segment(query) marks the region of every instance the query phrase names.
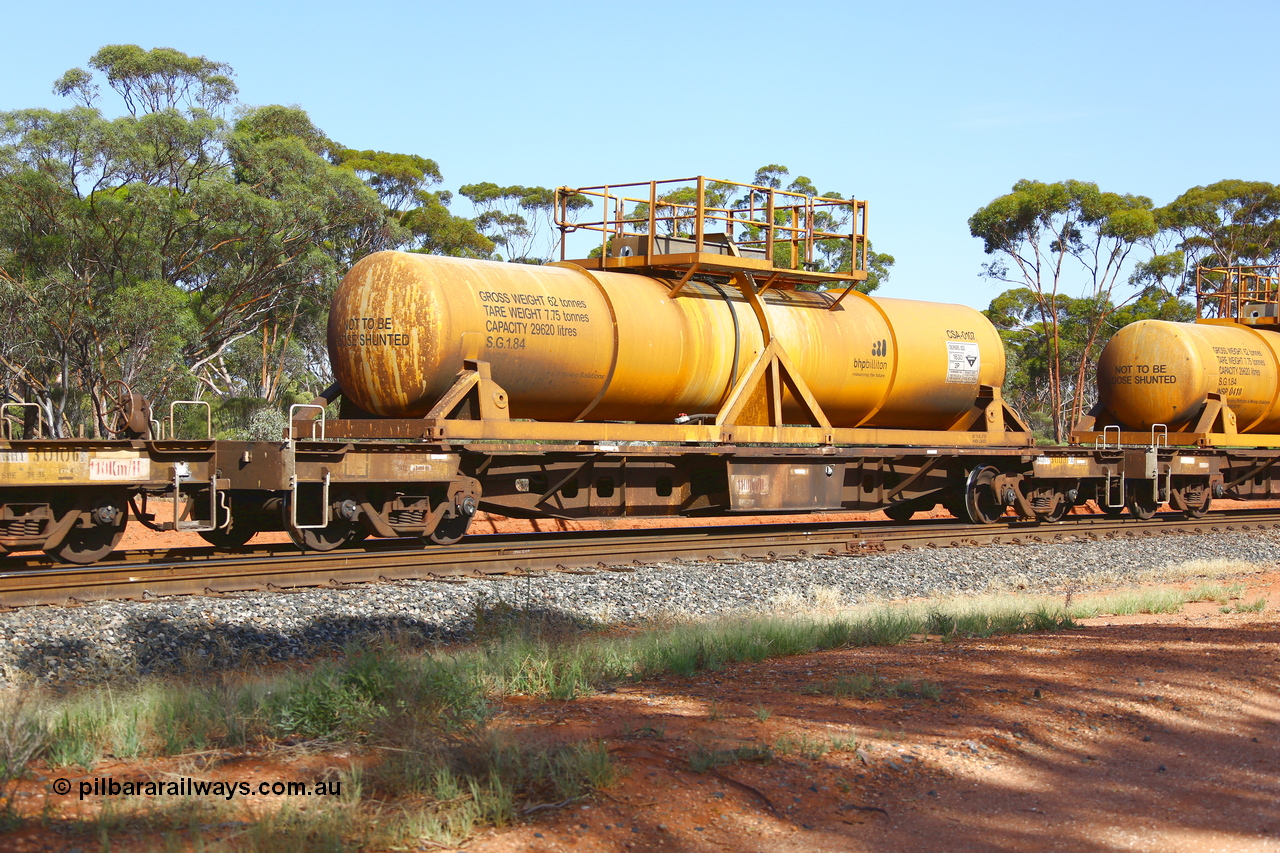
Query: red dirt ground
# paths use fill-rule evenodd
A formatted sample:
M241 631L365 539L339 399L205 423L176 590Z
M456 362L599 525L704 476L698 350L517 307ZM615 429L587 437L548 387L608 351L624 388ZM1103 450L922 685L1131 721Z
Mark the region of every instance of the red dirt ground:
M535 520L515 519L479 512L468 530L473 534L544 532L579 530L673 528L699 527L709 524L705 518L646 518L628 517L598 520L565 520L557 519ZM207 546L206 542L194 533L154 532L132 519L119 545L119 550ZM744 525L785 522L799 524L838 521L886 521L887 517L881 512L869 513L819 513L779 516L739 516L715 519L714 524ZM257 533L251 543L288 542L288 535L282 532ZM158 512L160 518L167 518L172 511L168 502L153 501L151 511ZM917 518L950 518L946 511L939 508L927 513L917 514Z
M479 512L473 521L469 531L474 534L540 532L575 530L678 528L704 526L710 522L704 518L664 517L626 517L598 520L568 520L556 519L534 520L515 519ZM120 550L172 547L194 547L208 544L195 533L153 532L132 518L119 546ZM799 524L842 521L888 521L887 515L879 511L870 513L840 513L826 512L777 516L730 516L716 519L710 523L748 525L785 522ZM1212 501L1211 508L1216 511L1244 508L1264 509L1280 506L1280 502L1238 501ZM152 501L148 511L156 512L159 518L168 518L172 511L170 501ZM284 532L269 532L256 535L251 542L284 542L289 540ZM930 511L915 514L914 519L951 518L950 514L939 506ZM1095 513L1097 508L1090 502L1079 508L1080 512Z
M571 520L555 519L535 520L515 519L479 512L469 529L472 534L542 532L573 530L676 528L705 526L708 522L706 518L661 517L625 517L595 520ZM136 521L131 514L130 521L119 545L119 550L135 550L208 546L196 532L154 532ZM732 516L714 519L715 524L745 525L786 522L800 524L839 521L888 521L883 512L861 513L818 513L778 516ZM1212 510L1227 510L1241 508L1272 508L1280 506L1280 502L1238 501L1212 501ZM172 505L169 500L153 500L147 508L163 520L171 517ZM257 543L282 543L288 541L287 533L277 531L257 534L251 541ZM939 506L932 510L916 514L914 519L951 518L950 514ZM1077 511L1092 513L1097 511L1090 501Z
M569 703L511 702L507 710L512 725L561 738L602 737L628 773L620 783L587 806L574 805L526 826L491 834L467 849L495 853L529 849L837 851L1002 850L1275 851L1280 841L1280 572L1248 578L1248 601L1267 595L1267 612L1221 614L1217 603L1189 605L1181 614L1089 620L1083 631L944 643L929 640L902 647L836 651L735 667L707 677L664 679ZM763 764L722 765L718 773L694 773L688 759L700 749L778 743L788 737L797 743L856 737L860 748L804 757L799 749ZM924 679L941 687L941 698L843 699L806 693L806 687L843 673L873 673L889 680Z
M1246 602L1267 596L1266 611L1222 613L1216 603L1191 604L1180 614L1090 619L1083 630L942 643L929 636L902 647L840 650L733 667L693 678L673 677L638 683L567 703L515 697L503 703L498 725L531 742L603 740L622 772L617 784L584 801L538 810L517 826L484 832L464 847L478 853L542 850L809 851L1041 851L1280 851L1280 570L1243 576ZM42 770L24 786L23 811L33 815L50 806L48 828L31 828L0 842L7 850L92 849L94 843L56 831L61 818L97 808L100 801L53 796L47 789L53 777L194 775L189 757L148 763L105 763L88 773ZM312 779L326 768L346 768L353 757L344 752L302 756L287 750L219 759L196 756L203 778ZM853 672L931 682L941 697L841 698L809 692L814 684ZM689 760L700 750L752 746L772 746L772 761L726 763L713 772L694 773ZM813 747L835 738L857 740L824 754ZM138 849L126 836L111 838L115 850ZM212 826L211 837L236 831Z

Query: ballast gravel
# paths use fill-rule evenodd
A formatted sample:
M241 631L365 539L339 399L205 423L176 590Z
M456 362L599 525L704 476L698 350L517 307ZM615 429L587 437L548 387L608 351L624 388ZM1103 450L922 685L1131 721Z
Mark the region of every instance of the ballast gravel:
M41 682L71 686L124 677L171 672L201 672L324 655L389 633L425 645L467 640L478 626L500 629L502 616L518 610L574 628L605 623L632 624L733 614L791 611L924 596L1009 591L1064 594L1103 584L1121 583L1163 566L1195 560L1228 560L1267 565L1280 562L1280 534L1258 532L1211 535L1174 535L1132 539L929 549L867 556L821 557L767 561L668 563L588 574L503 577L463 582L403 581L345 587L91 603L73 607L36 607L0 612L0 687Z

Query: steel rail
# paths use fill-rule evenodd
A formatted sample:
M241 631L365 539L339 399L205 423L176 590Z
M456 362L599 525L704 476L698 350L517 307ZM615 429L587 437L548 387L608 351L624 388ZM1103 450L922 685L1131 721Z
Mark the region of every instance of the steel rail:
M138 599L187 594L216 594L416 579L442 580L550 572L629 571L635 566L674 561L730 561L815 556L842 556L924 548L976 546L997 543L1023 545L1058 541L1244 531L1280 528L1280 510L1245 510L1210 514L1197 520L1170 513L1145 522L1130 517L1080 516L1053 524L1013 521L997 525L969 525L948 518L905 525L873 522L826 522L814 524L779 524L473 536L456 545L425 548L416 540L382 540L331 552L302 552L290 545L263 545L230 555L205 548L135 551L113 555L113 562L75 568L56 564L43 557L0 557L0 607L55 605L106 599Z

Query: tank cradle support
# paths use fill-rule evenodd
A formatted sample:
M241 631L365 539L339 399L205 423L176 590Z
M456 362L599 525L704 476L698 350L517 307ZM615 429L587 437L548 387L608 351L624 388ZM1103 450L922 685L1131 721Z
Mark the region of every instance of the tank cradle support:
M1153 445L1159 443L1176 446L1242 446L1266 448L1280 448L1280 434L1239 433L1237 413L1216 393L1208 393L1198 418L1183 429L1165 432L1162 425L1158 425L1151 431L1143 432L1124 430L1116 417L1101 404L1097 405L1077 423L1070 436L1071 443L1083 445L1116 446Z
M783 426L782 401L784 389L789 390L805 412L808 419L805 425L831 431L832 425L777 338L773 338L735 385L715 418L716 426Z
M1199 268L1196 275L1197 319L1193 324L1147 319L1124 326L1113 335L1097 358L1097 406L1073 428L1073 441L1100 446L1158 444L1178 446L1280 448L1280 400L1275 393L1280 376L1280 272L1275 265Z
M423 418L336 419L325 422L329 439L412 439L443 442L497 441L535 441L589 444L633 441L714 444L841 445L1031 446L1033 436L1018 414L1004 402L999 388L981 385L971 409L950 430L915 430L872 427L834 428L776 338L744 373L716 414L715 423L655 424L604 422L547 422L510 420L507 392L491 378L487 362L467 359L453 384ZM782 424L781 398L788 391L808 413L808 425ZM305 429L306 421L299 421L294 429Z
M451 419L494 421L509 421L508 396L505 390L492 379L490 363L471 357L465 359L457 380L435 404L425 416L426 420Z

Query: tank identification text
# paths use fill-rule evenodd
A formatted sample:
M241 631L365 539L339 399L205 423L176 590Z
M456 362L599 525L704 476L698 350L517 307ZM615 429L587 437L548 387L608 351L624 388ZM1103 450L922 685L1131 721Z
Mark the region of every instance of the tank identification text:
M410 342L410 334L395 331L393 317L349 317L346 321L343 331L332 340L339 346L408 346Z
M579 329L571 324L592 322L585 301L539 294L513 293L483 290L477 292L485 315L486 349L524 349L527 345L529 336L557 337L578 337Z
M960 330L948 329L946 332L947 339L955 341L976 341L976 332L969 330Z
M1117 365L1111 379L1111 385L1177 384L1178 375L1168 372L1168 364L1139 364L1135 365Z
M1250 377L1261 376L1266 363L1261 350L1241 347L1215 347L1213 349L1217 362L1219 377L1218 393L1224 397L1244 397L1244 387L1239 384L1239 377Z

